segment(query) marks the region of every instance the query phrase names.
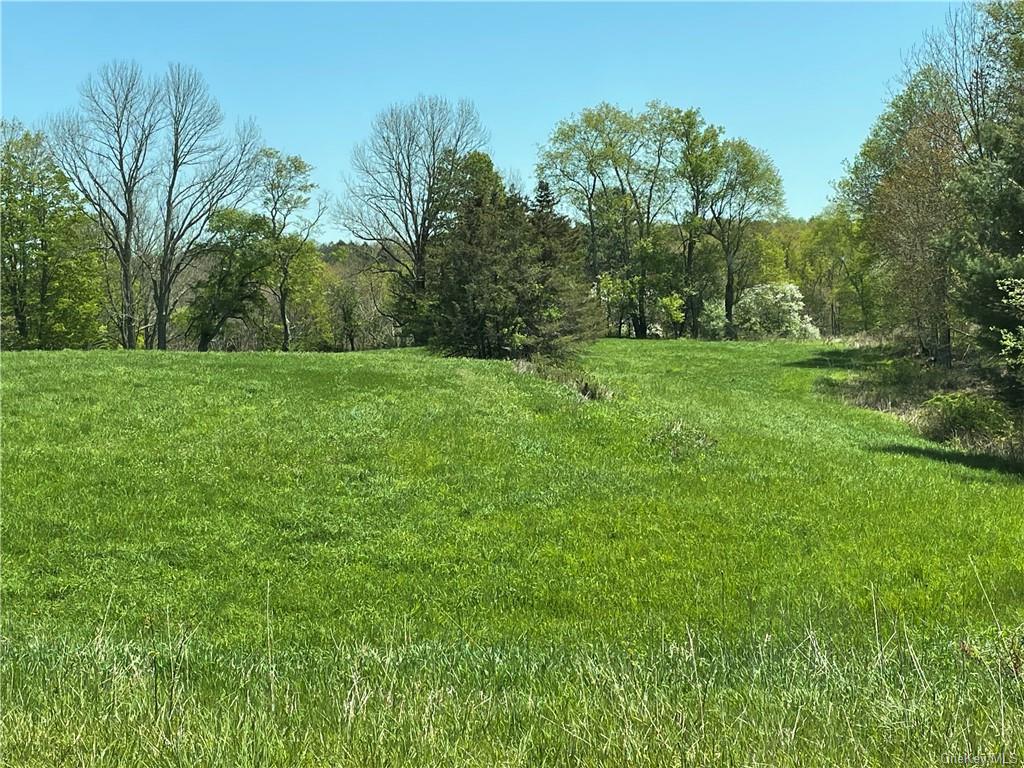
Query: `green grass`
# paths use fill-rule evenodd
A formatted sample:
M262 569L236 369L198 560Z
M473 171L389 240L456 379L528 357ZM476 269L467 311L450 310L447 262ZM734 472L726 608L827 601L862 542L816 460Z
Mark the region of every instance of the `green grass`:
M857 361L853 352L823 345L605 341L592 348L583 366L616 394L611 401L583 401L569 388L499 363L436 358L418 350L326 355L288 354L23 353L3 355L1 765L89 765L936 765L951 756L1005 751L1024 758L1024 478L1009 464L923 442L892 416L847 405L823 391L821 377L843 378Z

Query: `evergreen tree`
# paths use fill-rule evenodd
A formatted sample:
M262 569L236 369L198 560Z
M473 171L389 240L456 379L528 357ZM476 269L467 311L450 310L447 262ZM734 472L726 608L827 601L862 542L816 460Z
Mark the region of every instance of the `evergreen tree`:
M565 357L577 341L594 336L598 324L595 305L583 283L580 239L570 221L556 212L556 200L544 183L532 203L513 190L507 190L488 157L480 152L466 156L460 167L460 190L454 223L436 253L426 308L430 322L430 345L441 352L488 358Z
M532 325L529 330L531 353L560 357L571 353L572 347L579 342L594 338L600 333L602 322L600 307L584 277L584 245L581 233L568 218L559 214L556 209L558 201L547 182L541 180L538 184L530 210L531 236L537 250L538 288L526 316L531 318Z

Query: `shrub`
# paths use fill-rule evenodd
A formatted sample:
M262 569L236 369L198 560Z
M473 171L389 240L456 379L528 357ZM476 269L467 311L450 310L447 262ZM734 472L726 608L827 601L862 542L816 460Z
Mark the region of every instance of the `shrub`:
M984 395L967 392L957 392L935 396L924 403L920 413L921 430L925 436L938 441L952 440L972 446L991 444L1008 436L1013 424L1006 409L999 401Z
M1014 370L1024 378L1024 278L1015 280L1003 280L999 282L999 286L1006 294L1003 303L1013 312L1017 319L1018 327L1011 329L1005 329L1001 330L1003 354L1004 358Z
M716 301L705 304L700 312L699 323L702 337L711 340L720 340L725 338L726 321L724 305L720 302Z
M657 298L652 316L653 324L658 326L660 332L659 335L679 338L685 332L685 301L676 292Z
M753 287L744 292L734 309L734 321L739 335L744 338L756 339L772 337L802 339L820 339L820 333L804 312L803 297L796 285L788 284L761 284Z

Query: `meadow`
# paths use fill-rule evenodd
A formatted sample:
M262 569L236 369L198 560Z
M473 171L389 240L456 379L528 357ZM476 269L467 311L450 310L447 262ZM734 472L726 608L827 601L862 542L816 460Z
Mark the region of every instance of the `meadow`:
M342 354L55 352L6 353L2 360L2 551L0 764L7 766L517 765L936 765L978 754L1024 759L1024 477L1014 465L925 441L894 416L849 405L829 392L860 365L859 351L834 344L603 340L586 353L581 366L614 397L589 401L567 386L500 362L435 357L417 349Z

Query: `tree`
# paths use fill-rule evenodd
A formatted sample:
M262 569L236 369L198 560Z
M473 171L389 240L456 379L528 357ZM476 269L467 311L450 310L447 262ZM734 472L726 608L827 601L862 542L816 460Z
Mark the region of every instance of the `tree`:
M264 286L270 278L274 257L269 245L271 230L269 221L263 216L230 209L216 213L208 226L213 238L203 246L204 259L208 265L207 275L196 284L188 311L188 333L196 335L199 352L208 351L229 320L235 319L246 323L250 322L264 304Z
M812 339L820 337L818 330L804 313L803 298L798 287L792 284L763 284L752 287L745 292L735 307L736 329L741 336L755 339L769 337Z
M100 320L102 297L100 281L99 236L92 227L77 196L47 150L42 135L24 130L17 122L0 124L3 175L0 179L0 301L4 311L4 346L19 348L92 347L102 342L105 330Z
M515 357L523 336L523 328L518 321L513 271L516 260L524 256L526 221L525 205L516 198L509 199L501 179L487 155L473 152L460 162L460 199L455 210L455 220L432 262L432 274L424 308L430 323L429 344L443 353L486 358Z
M428 252L435 239L449 222L456 193L456 178L462 158L483 146L485 135L475 109L467 100L454 104L441 97L420 97L411 104L391 106L376 117L368 140L357 146L353 154L354 177L349 184L347 200L341 211L341 221L356 237L378 245L382 269L394 274L396 291L400 294L399 321L411 330L416 341L422 342L424 331L417 323L428 280Z
M594 334L594 308L579 278L581 256L578 237L569 221L555 212L556 201L547 185L540 183L535 201L530 202L513 190L508 190L487 155L475 152L462 159L459 187L461 191L452 224L431 261L433 270L425 303L430 321L430 346L446 353L488 358L567 357L578 342Z
M139 331L160 349L167 349L170 315L189 286L178 285L198 257L211 217L220 208L237 204L249 192L258 136L252 124L241 125L233 139L223 137L223 115L198 71L172 64L162 80L146 79L137 64L118 62L104 66L82 86L80 106L51 123L50 143L61 167L87 202L120 266L120 294L111 294L124 347L135 348ZM140 325L144 304L152 305L153 331ZM142 282L149 283L149 297L139 296Z
M962 223L950 237L948 248L959 272L959 304L965 315L977 325L979 341L991 351L998 350L1001 340L1016 329L1018 321L1013 306L1004 301L1003 287L1024 278L1024 41L1024 2L990 5L988 11L992 25L988 49L996 59L990 67L999 73L998 88L991 96L1000 106L998 119L991 119L981 126L981 140L986 148L985 154L959 172L954 188L962 201L964 213Z
M1001 330L1001 343L1003 356L1019 374L1024 373L1024 279L1006 279L1000 281L1000 288L1004 293L1004 302L1013 319L1009 326Z
M388 284L391 275L379 272L373 268L377 258L374 246L362 243L350 243L338 242L322 248L326 274L325 280L328 324L331 330L333 348L350 350L396 346L401 340L400 330L380 308L385 304L390 292Z
M830 204L818 215L809 220L800 232L787 265L789 274L798 284L807 303L809 313L817 325L835 336L855 330L870 331L877 326L877 301L883 286L875 258L865 244L849 206L840 200Z
M297 349L309 351L327 349L331 344L331 334L327 300L327 277L326 266L315 243L310 240L303 241L297 235L287 235L269 243L273 253L275 270L270 290L276 306L275 327L280 321L280 311L282 290L287 293L288 349L282 344L282 351ZM283 340L284 333L281 327L281 334L274 338ZM287 273L282 272L283 263L287 263Z
M251 123L240 126L231 140L222 133L224 118L219 106L209 93L206 83L197 70L171 64L158 90L162 120L160 151L154 157L160 228L158 251L148 265L155 312L156 347L167 349L170 317L181 296L174 292L180 279L194 264L214 212L237 204L251 191L259 135Z
M951 185L962 162L960 140L955 120L940 117L951 105L948 86L935 70L921 70L892 100L863 145L840 188L874 260L888 273L883 296L894 324L912 332L923 354L947 367L953 364L952 332L954 317L953 289L956 279L953 250L948 246L950 232L960 227L964 213L961 199Z
M142 264L137 246L142 238L141 229L146 226L146 195L154 170L149 158L156 149L156 136L163 121L159 90L134 63L118 62L101 67L96 75L87 79L80 88L81 107L54 120L49 129L50 148L64 173L90 206L96 223L119 264L119 289L110 292L111 307L123 347L133 350L137 345L138 288Z
M579 209L585 211L591 231L590 260L596 267L598 229L603 225L616 231L622 258L622 268L617 275L635 289L631 317L634 335L641 339L647 336L652 283L666 254L657 237L658 224L668 217L678 188L682 149L686 137L698 122L696 114L651 101L643 113L633 114L606 103L584 111L579 117L558 126L541 156L540 175L549 181Z
M314 211L308 209L317 186L311 179L313 167L298 156L289 156L273 149L263 149L260 158L258 191L260 208L270 223L270 236L273 240L276 257L277 274L271 288L276 302L281 332L281 349L286 352L290 349L293 332L289 308L295 287L294 262L304 255L307 261L315 250L311 243L312 236L326 210L326 203L323 198L317 200Z
M528 299L521 310L525 321L527 339L524 350L527 355L541 354L551 357L565 357L580 343L597 337L600 325L599 306L584 278L583 265L583 252L580 233L570 220L557 212L558 201L547 182L540 180L533 199L528 206L528 221L531 229L530 238L536 250L536 280L529 288Z
M736 280L737 260L755 222L774 219L781 213L784 203L781 178L769 157L743 140L732 139L722 143L722 171L710 193L709 207L713 223L711 234L721 244L726 268L726 278L724 304L727 328L727 333L732 334L733 312L736 296Z
M705 274L701 272L698 251L701 241L710 231L712 194L724 168L725 156L722 149L720 128L705 123L698 112L690 111L680 125L682 146L676 173L682 183L681 196L675 201L672 217L683 245L683 261L682 282L685 295L685 321L691 338L698 338L700 334L700 316L703 309Z

